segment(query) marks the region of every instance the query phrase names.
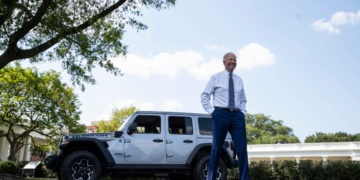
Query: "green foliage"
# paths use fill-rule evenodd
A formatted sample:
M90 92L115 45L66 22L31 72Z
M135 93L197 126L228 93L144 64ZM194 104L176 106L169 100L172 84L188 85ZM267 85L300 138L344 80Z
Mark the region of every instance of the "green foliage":
M51 138L47 138L47 142L46 147L47 145L46 149L49 150L46 152L50 152L52 154L57 154L58 150L58 146L60 141L62 137L62 135ZM76 126L68 127L69 129L69 134L86 133L87 126L84 124L77 124Z
M15 162L11 161L0 161L0 173L6 173L14 175L16 175L18 171L17 167Z
M48 144L39 144L36 139L33 139L33 141L30 148L31 154L35 156L42 157L42 158L45 157L47 152L51 151L50 147L52 147Z
M239 179L239 173L238 168L232 168L234 169L229 169L227 170L228 176L227 180L228 179Z
M250 179L262 179L266 180L267 179L271 179L273 175L272 172L270 161L262 161L258 162L251 162L249 166L249 171Z
M41 162L36 169L34 175L34 177L47 178L53 178L57 176L57 173L52 171L52 170L46 168L46 167L44 163L45 162ZM29 161L20 161L22 162L17 162L16 165L17 166L16 168L18 171L16 175L18 176L22 176L22 170L25 165L29 163Z
M294 161L274 161L271 164L270 161L251 162L249 166L249 171L250 179L255 180L280 180L284 179L307 180L338 179L346 179L353 180L360 179L360 162L356 161L329 161L325 164L323 161L319 161L303 160L298 164ZM230 170L229 168L228 173L228 179L231 180L239 179L238 169Z
M134 27L138 30L143 30L148 27L135 18L142 15L140 11L143 7L152 7L158 10L169 7L175 4L175 0L144 0L140 1L128 0L59 0L55 1L47 0L29 1L21 0L19 1L0 1L0 69L9 63L15 60L26 59L30 59L32 63L47 61L61 61L63 67L72 77L73 83L79 84L83 86L82 82L94 83L95 81L92 76L92 69L96 67L100 67L116 75L120 74L120 70L114 66L111 57L126 54L126 46L121 42L124 32L125 25L130 25Z
M42 163L44 162L40 163L38 167L37 167L35 172L34 177L41 177L45 178L43 177L48 177L48 171L44 163Z
M14 163L16 162L10 161L0 161L0 174L3 173L5 173L15 175L19 177L20 176L22 176L22 170L25 165L29 163L29 161L21 161ZM41 162L38 167L37 167L34 175L35 177L48 178L55 178L57 175L57 173L52 171L52 170L47 169L44 163L45 162Z
M101 177L100 180L160 180L163 178L149 177L138 177L124 176L118 177L120 176L104 176L106 177Z
M17 161L16 164L18 170L17 175L21 175L22 174L22 170L25 165L29 163L29 161Z
M354 134L350 134L343 132L332 133L328 133L328 134L320 132L316 132L315 135L311 135L306 137L305 142L306 143L325 142L347 142L356 141L360 141L360 133Z
M137 109L133 106L129 106L131 107L127 107L119 109L114 109L111 116L109 121L101 120L100 122L93 124L95 126L99 128L98 131L99 132L113 132L117 130L123 123L126 118L133 114L136 110Z
M24 69L17 64L14 67L8 66L0 70L0 125L7 127L7 131L1 132L0 137L5 137L8 141L10 145L10 153L9 160L15 160L15 154L27 143L31 133L35 132L51 139L55 139L65 134L77 132L83 129L78 123L80 114L79 107L80 104L72 88L61 82L59 73L52 71L40 73L35 68L30 68Z
M293 130L289 127L283 125L283 121L280 120L278 121L270 119L270 117L263 114L247 114L245 119L246 123L247 138L248 144L265 144L288 143L298 143L300 142L298 138L293 134Z
M272 165L273 169L274 176L276 177L280 177L280 179L288 179L290 180L299 179L299 174L297 168L297 163L294 161L273 161Z

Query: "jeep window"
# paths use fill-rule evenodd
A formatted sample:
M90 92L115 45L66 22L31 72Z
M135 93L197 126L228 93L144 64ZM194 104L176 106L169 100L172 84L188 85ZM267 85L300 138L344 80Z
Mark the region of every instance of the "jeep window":
M202 135L212 135L212 119L210 118L198 118L198 121L200 133Z
M192 119L191 117L184 117L174 116L170 116L168 119L168 124L169 128L168 129L170 134L176 134L191 135L193 134L193 130Z
M143 134L160 134L161 130L161 118L158 116L148 116L140 115L142 116L137 116L135 120L133 121L137 123L137 131L134 133Z

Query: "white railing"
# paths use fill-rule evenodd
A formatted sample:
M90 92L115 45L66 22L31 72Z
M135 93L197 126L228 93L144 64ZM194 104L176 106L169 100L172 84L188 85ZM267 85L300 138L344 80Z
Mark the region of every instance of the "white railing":
M329 143L303 143L281 144L268 144L248 145L248 153L249 159L254 158L268 158L269 160L273 160L277 158L296 158L296 160L306 157L319 157L325 160L331 157L348 157L353 160L360 161L360 142L333 142Z

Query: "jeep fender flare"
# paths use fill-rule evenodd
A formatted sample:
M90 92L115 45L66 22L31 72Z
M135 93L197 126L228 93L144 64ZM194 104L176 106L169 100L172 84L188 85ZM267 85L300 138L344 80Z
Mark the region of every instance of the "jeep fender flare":
M105 160L103 161L106 166L114 166L115 162L111 154L107 149L108 145L106 142L91 138L85 138L77 139L69 138L71 139L67 139L68 143L59 145L59 149L62 149L62 156L65 156L74 151L79 150L87 150L94 153L94 154L98 156L100 160Z
M201 144L195 147L193 151L188 158L186 162L186 165L190 167L192 163L197 155L201 150L206 148L210 148L210 152L211 150L212 143L203 143L205 144ZM227 150L223 147L222 153L224 154L225 161L227 165L227 166L231 167L233 166L232 163L233 160L232 160L231 156Z

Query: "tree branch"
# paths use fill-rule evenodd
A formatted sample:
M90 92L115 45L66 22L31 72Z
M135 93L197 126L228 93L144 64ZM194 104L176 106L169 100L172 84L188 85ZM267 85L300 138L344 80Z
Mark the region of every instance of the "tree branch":
M50 5L51 4L51 0L43 0L43 1L38 10L33 18L23 24L22 28L21 28L12 34L9 39L9 48L17 48L17 42L23 37L33 28L39 23L44 15L45 15L46 11Z
M37 133L46 137L51 138L55 136L55 135L43 133L43 132L35 129L34 132L38 132Z
M31 129L29 129L25 131L19 135L18 134L17 139L23 139L29 136L30 133L33 132L36 127L35 127Z
M5 10L1 10L5 12L3 13L1 13L0 16L0 26L2 26L11 15L13 13L15 4L17 3L16 1L8 0L1 0L1 6L6 6L4 7L0 7L4 9Z
M17 143L16 144L16 145L14 149L16 150L13 152L18 152L24 145L24 143L23 142L19 142Z
M17 3L16 2L15 7L24 11L26 15L27 14L30 18L33 18L34 17L29 9L25 8L27 7L21 4Z
M79 26L70 28L61 33L49 40L38 46L31 49L23 50L19 50L17 59L22 59L31 57L48 49L66 37L66 36L75 34L85 29L93 24L93 23L106 16L123 4L127 0L120 0L108 8L104 10L98 14L89 19L80 25Z

